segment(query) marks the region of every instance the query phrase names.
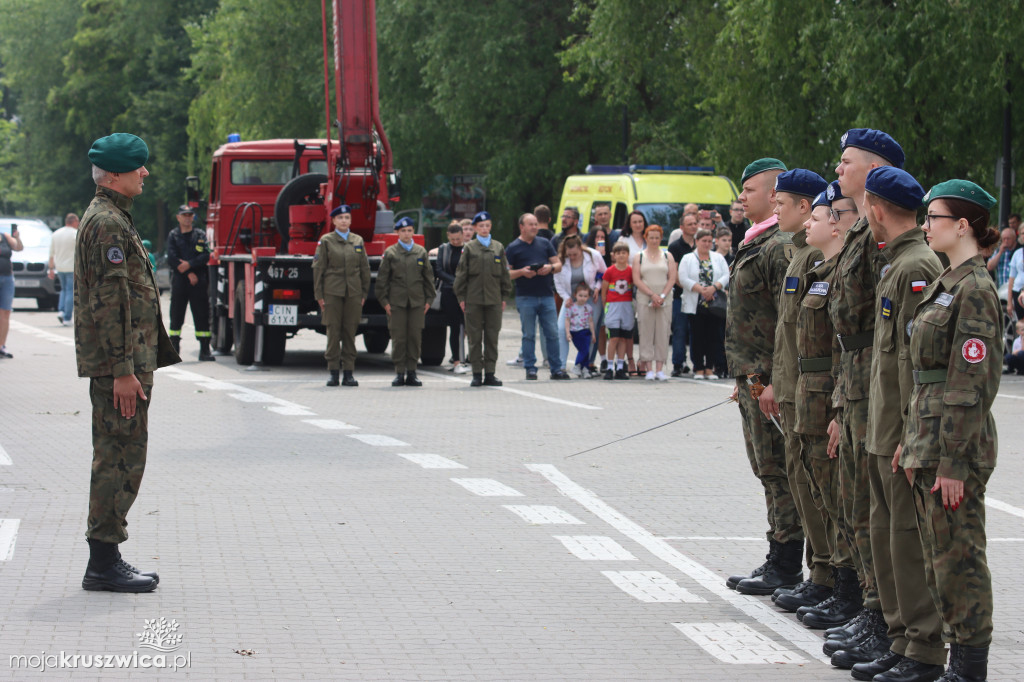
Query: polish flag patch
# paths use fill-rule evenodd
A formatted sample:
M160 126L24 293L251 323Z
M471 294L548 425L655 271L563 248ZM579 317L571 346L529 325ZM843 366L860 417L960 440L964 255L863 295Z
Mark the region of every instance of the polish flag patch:
M922 291L927 286L927 282L922 280L912 281L911 286L913 292L918 293Z
M971 338L964 343L962 349L962 355L965 360L970 363L975 364L982 362L985 358L987 354L986 344L981 340L976 338Z

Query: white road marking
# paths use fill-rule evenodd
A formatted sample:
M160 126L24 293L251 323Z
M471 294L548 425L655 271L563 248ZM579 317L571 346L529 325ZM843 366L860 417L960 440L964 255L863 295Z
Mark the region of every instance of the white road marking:
M987 538L987 542L991 543L994 542L1008 542L1013 543L1020 542L1024 542L1024 538Z
M589 410L603 410L604 408L598 406L575 402L531 392L507 387L483 387L493 390L511 393L534 399L550 402L557 404ZM419 374L431 376L453 382L464 384L468 384L470 379L464 379L436 372L432 372L420 371Z
M661 540L684 541L733 541L748 542L765 541L765 536L756 537L736 536L659 536Z
M314 416L316 413L306 408L299 405L281 405L279 406L273 406L266 408L270 411L287 416Z
M399 456L426 469L465 469L468 468L464 465L436 454L398 453Z
M228 396L243 402L250 403L259 403L274 402L275 400L272 396L260 392L250 391L244 391L246 392L234 393L229 393Z
M636 561L636 557L610 537L602 536L552 536L558 540L572 553L578 558L585 561Z
M12 465L13 463L10 457L0 444L0 465Z
M13 558L17 533L21 521L17 519L0 519L0 561L7 561Z
M631 596L645 603L706 603L705 599L694 594L682 587L658 571L601 571L612 583Z
M9 328L13 330L28 334L35 337L67 346L74 346L74 338L55 334L33 326L11 319Z
M529 523L534 524L558 524L585 525L583 521L578 519L567 512L555 506L541 505L502 505Z
M802 664L807 662L801 656L785 649L743 623L673 623L673 625L708 653L723 662L733 664L766 664L789 663Z
M304 419L302 421L326 430L357 430L359 427L337 420L329 419Z
M408 446L409 444L405 442L385 435L371 434L348 434L348 437L355 439L372 446L383 447L395 447Z
M689 577L704 588L806 652L812 659L830 664L830 659L822 654L820 635L804 628L784 615L770 608L760 601L737 593L725 586L723 578L674 548L665 540L657 537L631 520L561 473L555 466L547 464L525 464L527 468L544 476L565 495L593 513L621 533L639 544L653 554Z
M511 497L524 495L518 491L492 479L482 478L450 478L451 481L463 487L474 494L481 496L506 496Z
M1024 509L1019 508L1014 506L986 496L986 507L998 510L1024 519Z

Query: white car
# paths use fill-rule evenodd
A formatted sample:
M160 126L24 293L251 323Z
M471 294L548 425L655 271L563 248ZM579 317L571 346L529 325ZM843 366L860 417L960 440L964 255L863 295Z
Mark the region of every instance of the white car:
M51 280L47 276L50 244L52 239L52 230L44 223L39 220L13 217L1 217L0 222L0 230L9 234L15 224L24 247L22 251L14 252L11 257L15 282L15 298L35 298L40 310L55 310L58 304L60 287L58 279Z

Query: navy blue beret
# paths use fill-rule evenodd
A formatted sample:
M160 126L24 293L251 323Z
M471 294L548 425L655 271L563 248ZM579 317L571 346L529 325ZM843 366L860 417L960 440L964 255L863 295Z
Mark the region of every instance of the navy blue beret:
M337 207L330 212L330 217L334 217L341 214L350 214L351 210L348 205L342 204Z
M784 172L777 176L775 184L775 191L801 195L811 198L822 192L827 188L828 184L820 175L805 169L798 168Z
M490 221L491 217L489 213L484 211L478 213L473 217L472 222L473 225L483 221Z
M827 200L831 203L838 200L846 198L842 193L838 180L831 182L825 192Z
M902 168L905 161L905 155L900 145L887 133L872 129L858 128L849 130L841 137L841 149L845 150L848 146L858 148L877 154L897 168Z
M811 205L812 209L819 206L830 206L831 204L827 197L827 190L818 194L813 200Z
M866 191L901 207L911 210L916 210L921 206L925 192L920 184L908 173L901 169L889 166L882 166L873 169L868 173L865 185Z
M416 227L412 219L408 217L403 217L395 223L394 227L395 231L405 227Z

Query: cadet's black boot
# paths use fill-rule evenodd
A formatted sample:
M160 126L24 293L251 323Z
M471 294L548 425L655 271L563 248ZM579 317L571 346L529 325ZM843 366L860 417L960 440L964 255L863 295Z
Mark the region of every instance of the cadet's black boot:
M123 565L119 558L116 544L89 539L90 558L82 584L83 589L91 591L106 591L136 593L149 592L156 588L157 582L151 577L139 575Z
M783 590L775 600L776 606L784 611L795 612L799 607L818 604L832 596L834 588L806 581L791 591Z
M341 384L342 386L355 387L359 385L357 381L353 378L353 372L349 370L344 370L342 379Z
M887 634L887 626L883 618L878 618L871 623L871 630L866 629L851 648L842 649L833 654L831 658L832 665L844 669L851 669L856 663L869 663L886 655L890 650L892 643Z
M846 639L852 637L856 631L859 631L863 624L863 620L869 616L869 610L865 607L850 621L842 625L828 628L824 631L824 635L830 639L836 638L841 639Z
M887 650L884 654L871 661L858 663L852 666L851 675L854 679L861 680L873 680L876 675L880 675L902 664L908 660L904 656Z
M823 646L823 652L830 656L840 650L854 647L865 637L879 628L886 627L880 610L869 610L865 609L846 626L850 629L844 630L840 629L841 635L837 634L828 637Z
M198 357L198 361L215 361L215 358L210 351L210 338L204 338L199 340L200 346L200 351Z
M951 682L984 682L987 678L987 666L989 647L971 647L962 645L952 644L950 648L950 668L944 676L938 679Z
M778 597L784 594L791 594L797 591L804 591L812 581L808 579L791 588L779 588L774 591L771 597L772 602L776 601Z
M392 386L397 387L406 385L406 379L405 375L401 373L397 373L391 384Z
M473 377L470 383L470 387L479 387L483 385L482 374L480 373L473 373Z
M119 550L119 546L115 546L117 553L118 563L123 567L141 576L152 578L158 585L160 581L157 573L152 571L146 572L141 571L125 561L121 555Z
M777 551L778 543L773 540L769 540L769 552L766 556L765 562L761 565L755 568L748 575L735 575L727 577L726 585L731 589L736 589L738 583L749 578L754 578L763 574L773 556Z
M418 387L422 387L422 382L419 380L415 371L409 371L406 376L405 382L406 386Z
M845 623L851 620L862 608L862 593L854 570L849 568L836 568L836 586L832 597L814 606L807 608L800 620L807 627L815 629L824 629Z
M340 370L330 370L330 375L329 379L326 384L327 386L332 387L339 386L340 382L339 380Z
M169 337L172 346L175 352L180 354L180 336L174 335Z
M736 587L737 592L750 595L771 595L777 588L795 586L803 580L802 564L803 558L803 540L798 540L782 544L776 543L777 549L773 557L770 552L768 563L764 571L760 576L748 578L739 582Z
M485 373L483 384L489 386L499 387L503 385L503 382L502 382L496 378L494 373Z
M945 667L940 664L927 664L905 657L887 671L876 674L873 678L862 678L871 679L877 682L934 682L943 674ZM854 666L853 672L857 670L858 666Z

